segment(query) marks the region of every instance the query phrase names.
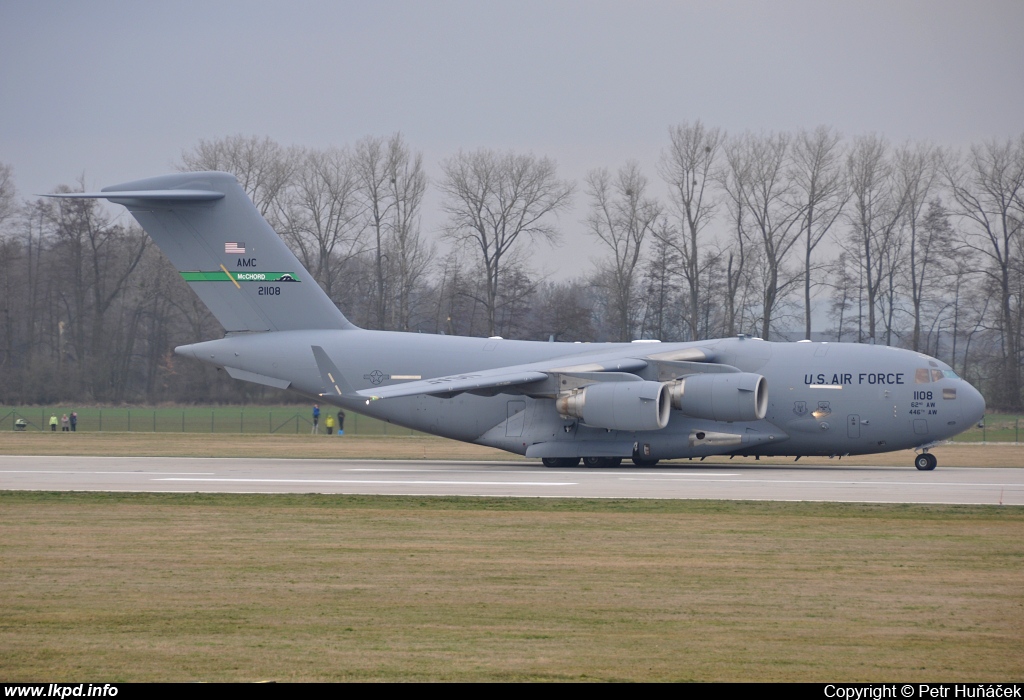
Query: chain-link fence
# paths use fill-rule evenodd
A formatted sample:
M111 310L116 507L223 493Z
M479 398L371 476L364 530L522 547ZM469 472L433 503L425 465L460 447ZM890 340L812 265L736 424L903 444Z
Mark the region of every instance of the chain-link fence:
M294 434L313 432L312 409L287 406L127 408L58 406L54 407L0 407L0 430L61 431L66 427L62 417L68 416L67 429L86 432L233 433ZM344 434L408 436L420 434L415 431L347 411L344 421ZM328 413L336 418L333 429L337 430L337 412L330 407L322 407L317 432L325 434ZM71 425L71 415L77 413L75 424Z
M69 431L71 412L77 412L76 431L199 433L284 433L310 433L313 429L311 408L289 406L123 408L71 407L0 407L0 430L51 431L51 418L56 417L55 431L63 430L62 416L69 416ZM981 426L974 426L954 438L954 442L1020 442L1022 416L1011 414L988 414ZM355 435L416 435L422 433L348 411L344 423L345 433ZM328 413L336 416L336 410L323 406L317 431L327 433L325 424Z

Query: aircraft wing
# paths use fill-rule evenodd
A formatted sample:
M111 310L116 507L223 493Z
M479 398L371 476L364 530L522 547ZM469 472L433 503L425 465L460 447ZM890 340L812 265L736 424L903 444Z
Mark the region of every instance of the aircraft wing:
M667 371L677 375L699 372L737 372L735 368L706 362L708 358L702 349L691 348L636 357L621 357L619 352L606 355L572 355L528 364L487 369L455 375L430 378L394 385L361 390L357 394L371 400L420 395L449 396L465 392L489 395L500 393L519 393L533 395L554 395L561 389L605 381L637 381L642 378L633 373L654 366L660 375Z
M355 393L372 400L424 394L429 395L444 395L485 390L498 390L511 386L546 380L546 373L521 367L508 367L415 381L402 384L363 390Z

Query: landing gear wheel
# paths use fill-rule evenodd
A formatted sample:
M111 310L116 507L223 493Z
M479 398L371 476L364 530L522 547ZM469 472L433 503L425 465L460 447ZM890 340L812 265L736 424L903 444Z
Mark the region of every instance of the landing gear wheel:
M923 453L916 456L914 464L917 469L923 471L930 471L935 469L937 465L937 459L933 454L927 453Z
M542 461L545 467L552 468L569 468L576 467L579 463L579 458L543 458Z
M653 459L647 458L633 457L632 460L635 465L639 467L654 467L659 463L659 459Z
M584 457L583 462L586 467L595 468L610 468L618 467L621 463L621 458L613 457Z

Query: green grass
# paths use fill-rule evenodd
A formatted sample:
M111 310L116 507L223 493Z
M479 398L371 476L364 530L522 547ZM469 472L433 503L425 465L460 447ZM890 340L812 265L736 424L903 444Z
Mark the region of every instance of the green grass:
M1024 674L1024 512L1022 508L656 501L333 496L316 495L102 494L0 492L0 674L5 680L226 681L272 680L463 681L553 680L662 681L1008 681Z
M985 416L982 427L974 426L952 439L957 442L1015 442L1019 443L1024 435L1024 416L1017 414L1001 414L993 413Z
M63 414L78 413L78 430L84 432L139 432L249 434L307 434L312 429L312 404L308 405L256 406L99 407L63 405L58 406L8 407L0 408L0 431L13 430L15 420L20 417L29 423L29 430L49 431L49 416L56 415L59 420ZM421 433L347 411L345 425L346 434L361 435L417 435ZM324 422L327 411L335 413L337 409L326 405L320 420L320 433L326 433Z

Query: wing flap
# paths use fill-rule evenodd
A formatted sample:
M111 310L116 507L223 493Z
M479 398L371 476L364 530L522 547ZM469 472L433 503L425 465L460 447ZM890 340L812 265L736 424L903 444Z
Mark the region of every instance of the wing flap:
M408 383L362 390L355 393L370 400L419 395L452 395L464 392L485 391L499 389L516 385L540 381L546 379L548 375L544 372L535 370L525 370L521 368L503 368L409 382Z

